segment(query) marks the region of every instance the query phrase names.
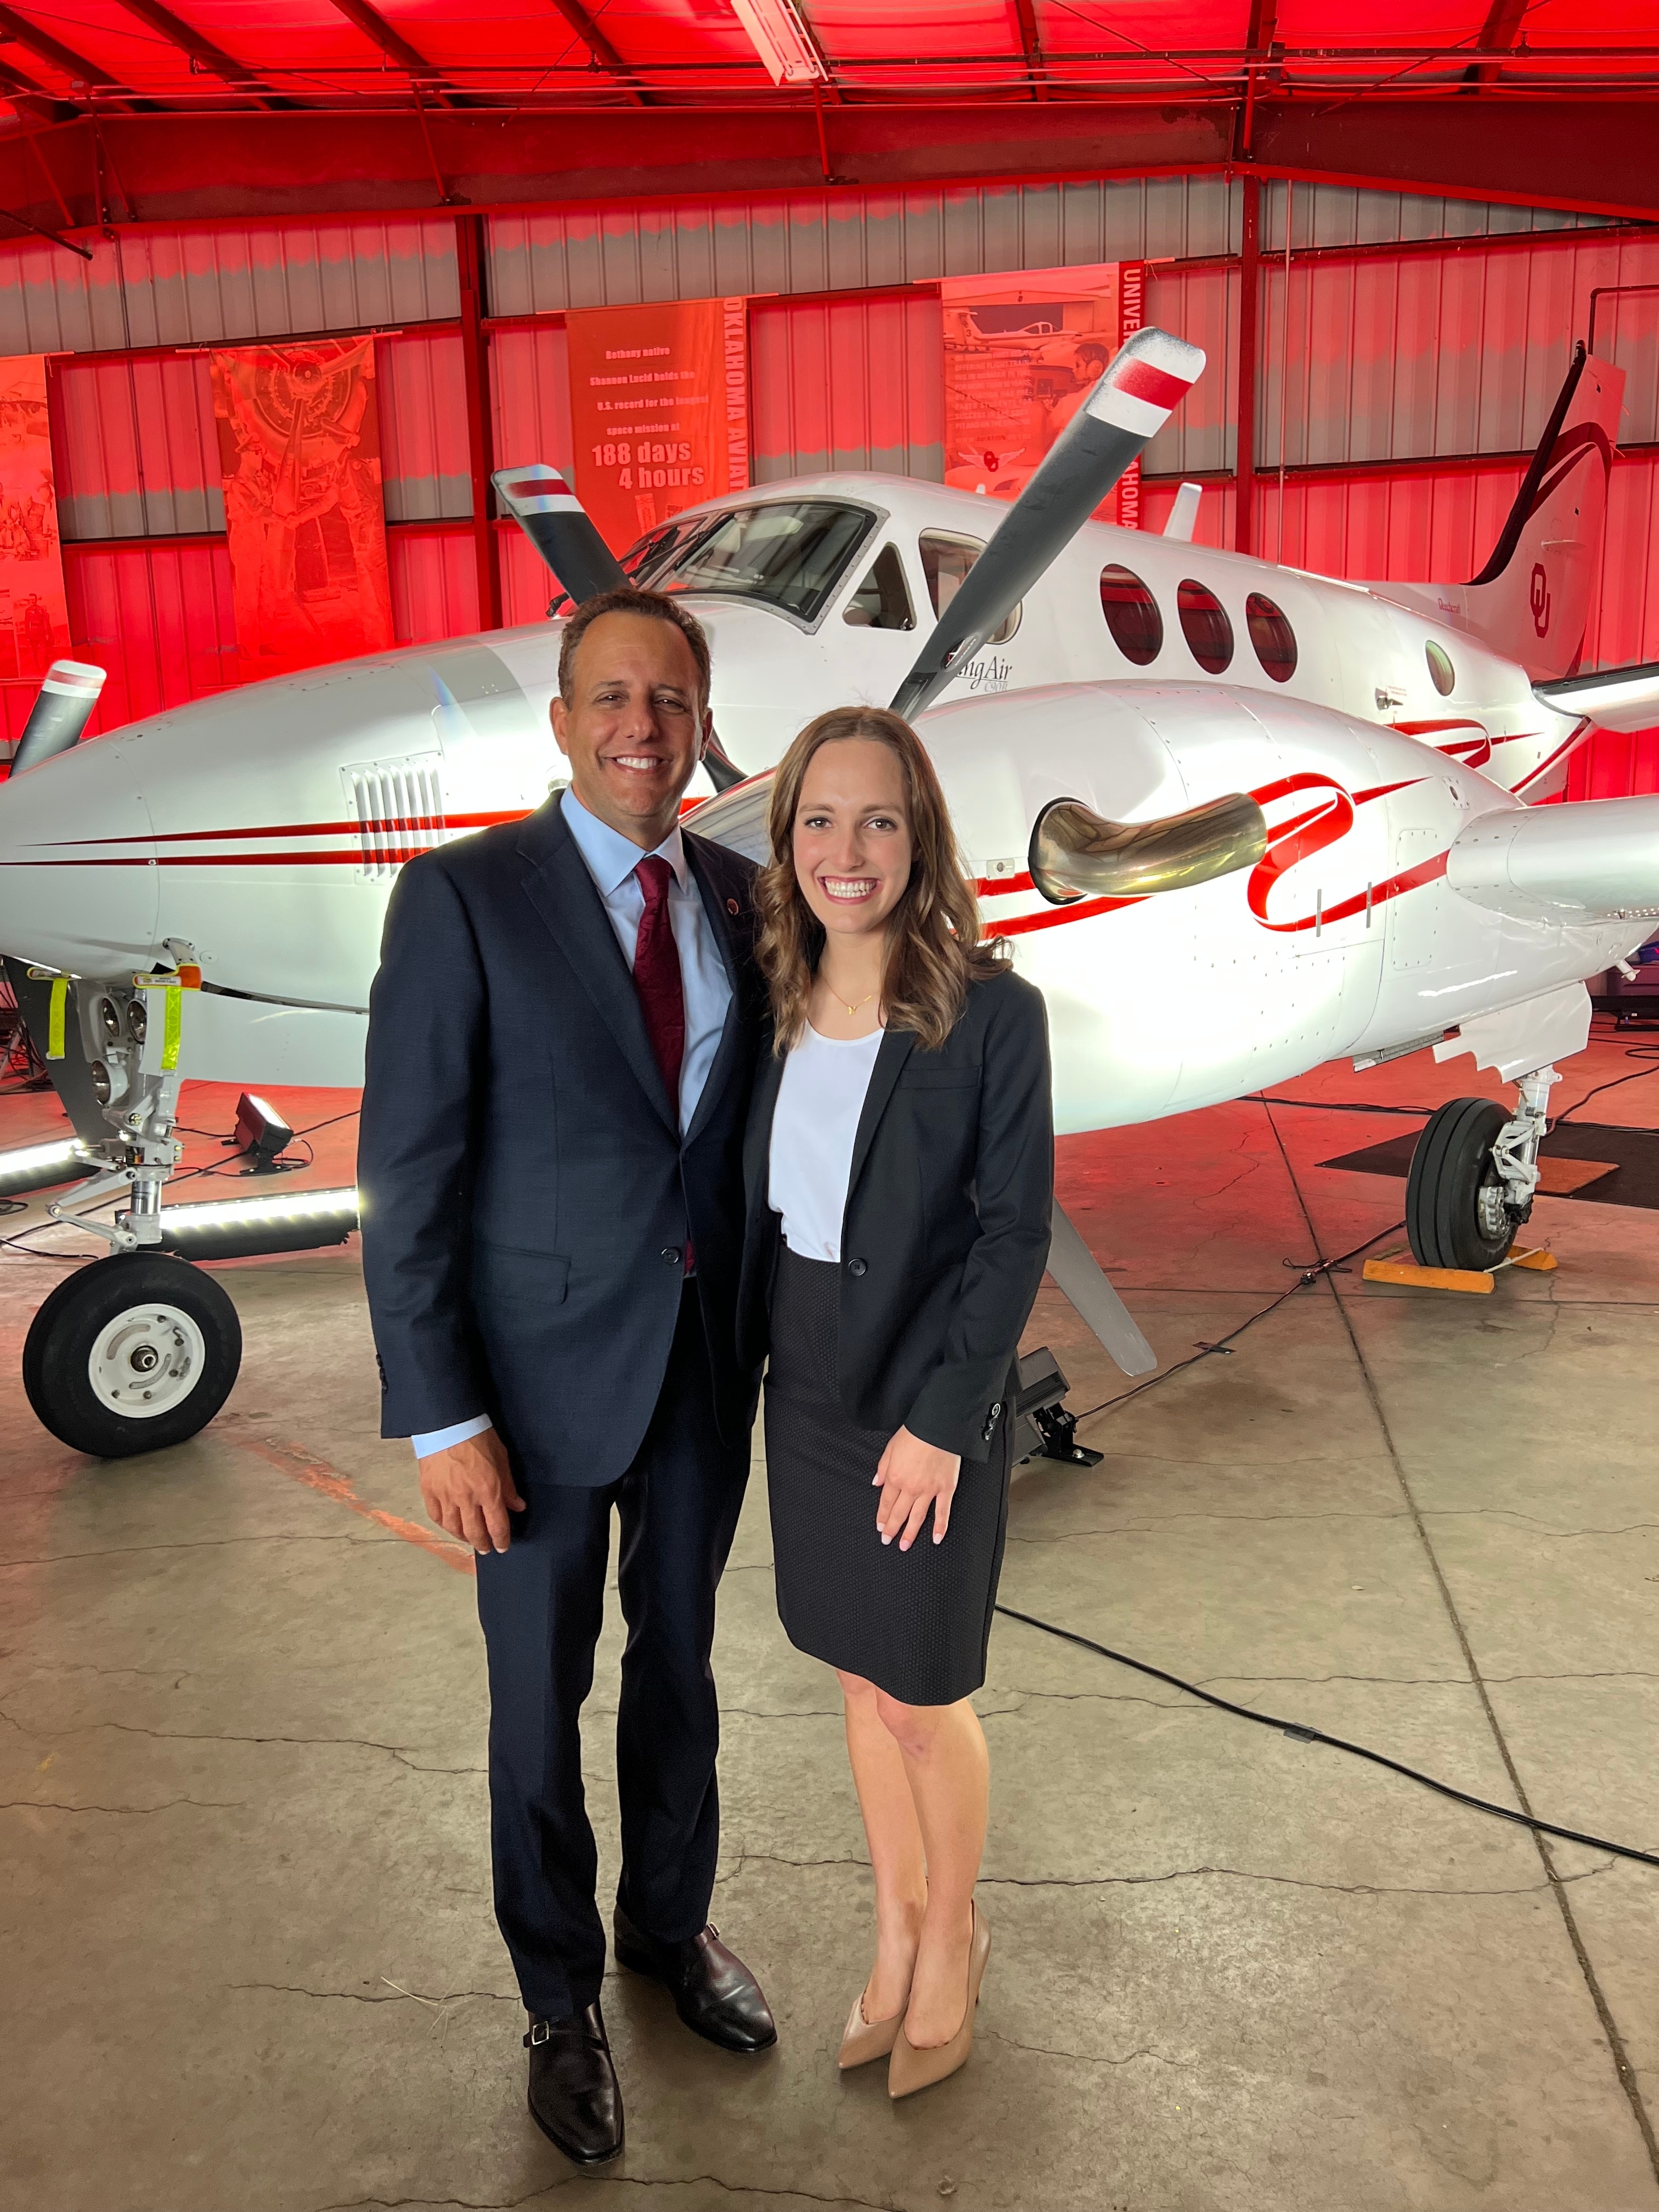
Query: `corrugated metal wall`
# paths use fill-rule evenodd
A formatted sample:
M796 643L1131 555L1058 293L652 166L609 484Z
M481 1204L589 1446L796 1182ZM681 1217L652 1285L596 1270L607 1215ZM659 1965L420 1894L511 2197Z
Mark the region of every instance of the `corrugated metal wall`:
M471 518L472 508L461 340L459 335L410 335L378 341L374 348L386 516L389 523Z
M471 531L399 531L388 538L388 561L395 634L400 642L426 642L467 634L480 627L475 551Z
M1260 466L1277 467L1281 449L1289 467L1530 450L1541 435L1577 338L1588 334L1592 293L1612 287L1659 285L1659 240L1624 235L1615 240L1553 239L1516 249L1292 262L1287 285L1282 263L1264 263L1255 446ZM1654 342L1659 292L1611 301L1598 319L1597 350L1626 368L1629 379L1621 443L1648 442L1659 436L1659 368Z
M1261 250L1283 252L1287 208L1289 211L1291 250L1408 243L1463 238L1529 234L1599 226L1601 218L1553 210L1500 205L1426 195L1399 194L1332 184L1304 185L1268 179L1261 189Z
M1132 258L1151 260L1146 315L1205 346L1210 370L1147 456L1145 525L1161 527L1179 475L1211 478L1198 520L1200 540L1232 542L1235 424L1242 187L1214 177L769 195L746 204L694 199L493 218L486 225L493 428L497 463L573 461L562 310L577 306L739 293L750 296L756 480L838 467L943 474L941 319L931 286L942 276ZM0 246L0 352L48 351L71 610L88 652L112 665L100 726L221 686L234 665L216 441L205 351L213 343L374 328L396 630L409 641L465 631L479 619L453 222L428 218L151 231L97 242L89 265L33 239ZM1352 575L1467 576L1484 560L1598 290L1598 349L1628 370L1625 445L1659 445L1659 240L1566 215L1329 187L1265 187L1256 427L1258 544L1290 562ZM1594 657L1603 663L1659 657L1659 599L1647 584L1659 555L1659 454L1632 453L1616 468ZM534 620L546 605L546 572L517 532L500 534L506 619ZM3 690L8 726L27 712L27 694ZM1294 252L1323 257L1281 263L1287 214Z
M943 319L937 298L890 297L798 303L757 302L750 310L752 447L756 482L832 470L872 470L943 481Z
M493 311L504 316L677 298L869 289L1006 269L1222 254L1237 250L1237 190L1218 177L1065 184L926 187L889 192L811 192L758 198L744 204L701 201L561 210L491 219L489 283Z
M1151 441L1143 461L1144 475L1198 475L1231 471L1235 465L1237 357L1239 279L1237 269L1215 268L1151 271L1146 289L1146 320L1203 347L1207 356L1205 374L1160 434Z
M65 547L64 563L71 629L79 651L108 668L108 678L98 708L98 726L106 729L224 688L236 678L236 646L229 562L222 542L170 546Z
M225 526L221 467L207 357L194 354L136 361L85 358L61 362L48 384L62 536L67 540L172 536L223 532Z
M41 240L8 241L0 254L0 355L192 345L453 319L459 313L455 234L449 219L434 218L248 225L126 233L91 240L94 258L87 264Z
M566 337L562 326L495 331L491 340L492 410L495 450L499 465L514 466L538 459L562 469L569 469L574 462Z

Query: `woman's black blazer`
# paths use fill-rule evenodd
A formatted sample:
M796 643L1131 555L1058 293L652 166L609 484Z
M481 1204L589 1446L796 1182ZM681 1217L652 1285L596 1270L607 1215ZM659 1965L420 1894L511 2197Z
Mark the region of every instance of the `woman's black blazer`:
M925 1441L969 1460L984 1461L1009 1387L1010 1370L1045 1267L1050 1242L1054 1154L1049 1060L1043 1000L1033 987L1007 970L970 985L964 1010L942 1048L929 1052L909 1033L890 1029L882 1039L856 1134L842 1239L839 1322L840 1398L845 1413L860 1426L892 1431L902 1425ZM757 1072L744 1147L747 1212L738 1322L743 1358L757 1364L767 1346L768 1310L781 1230L769 1201L769 1145L784 1060L764 1052Z

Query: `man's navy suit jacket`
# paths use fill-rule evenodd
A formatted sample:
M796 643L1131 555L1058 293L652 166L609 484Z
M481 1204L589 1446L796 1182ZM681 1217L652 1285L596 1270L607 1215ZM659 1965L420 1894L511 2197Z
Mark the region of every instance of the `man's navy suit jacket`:
M529 817L458 841L407 864L390 901L371 1012L359 1158L364 1272L383 1386L383 1435L418 1435L486 1413L501 1432L521 1482L599 1486L620 1478L634 1458L656 1404L681 1304L684 1248L691 1243L721 1437L736 1442L752 1420L759 1370L737 1360L736 1310L744 1230L742 1148L763 994L753 961L752 864L687 832L684 849L733 991L714 1062L684 1140L650 1045L630 970L556 795Z

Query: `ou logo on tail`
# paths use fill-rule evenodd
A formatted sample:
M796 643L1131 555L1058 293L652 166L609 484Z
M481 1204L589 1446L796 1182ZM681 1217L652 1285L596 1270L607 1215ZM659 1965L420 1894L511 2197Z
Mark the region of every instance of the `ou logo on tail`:
M1548 633L1552 602L1547 578L1543 563L1534 563L1532 572L1530 588L1530 605L1536 633L1540 639Z

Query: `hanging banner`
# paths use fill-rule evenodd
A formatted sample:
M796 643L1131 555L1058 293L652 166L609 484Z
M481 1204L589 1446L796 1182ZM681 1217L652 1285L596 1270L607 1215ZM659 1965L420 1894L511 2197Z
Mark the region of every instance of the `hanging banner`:
M44 676L52 659L70 648L70 629L60 547L46 388L46 356L33 355L0 358L0 679L37 679Z
M574 311L566 318L576 493L601 534L618 555L675 513L750 484L747 301L740 297Z
M1141 326L1145 265L1136 262L945 280L940 286L944 318L945 481L955 487L1008 500L1018 497L1127 335ZM1138 463L1097 513L1097 519L1139 526L1139 474Z
M374 340L216 350L211 358L240 675L245 682L378 650L393 643L375 396Z

